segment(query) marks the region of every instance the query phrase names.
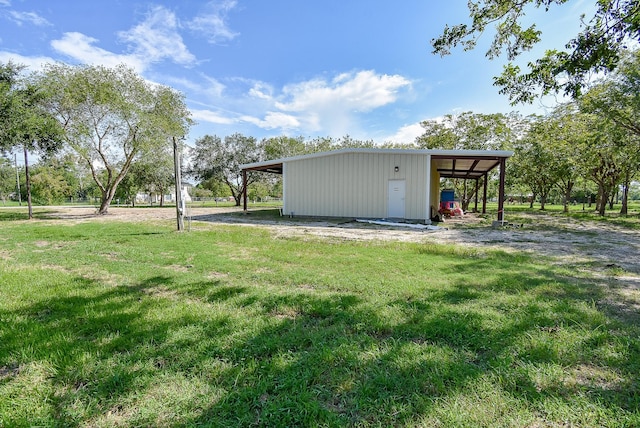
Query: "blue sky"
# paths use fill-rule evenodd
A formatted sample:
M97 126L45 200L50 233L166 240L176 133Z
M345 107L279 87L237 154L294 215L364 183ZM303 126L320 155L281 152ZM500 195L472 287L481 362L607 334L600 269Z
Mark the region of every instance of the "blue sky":
M483 49L491 40L491 34L484 34L477 49L468 53L457 50L445 59L431 54L430 40L439 35L445 25L468 21L467 0L217 0L213 1L61 0L0 0L0 62L15 61L36 70L45 62L84 63L110 65L126 63L150 81L168 85L184 93L197 125L192 128L187 143L209 133L223 137L238 132L261 139L269 136L339 137L408 143L421 133L419 122L465 111L488 113L516 111L542 114L556 102L552 97L528 106L512 107L492 84L492 77L500 73L504 60L487 61ZM543 42L532 54L531 58L549 48L561 48L579 29L579 15L593 8L593 1L574 0L547 13L533 9L528 16L543 32Z

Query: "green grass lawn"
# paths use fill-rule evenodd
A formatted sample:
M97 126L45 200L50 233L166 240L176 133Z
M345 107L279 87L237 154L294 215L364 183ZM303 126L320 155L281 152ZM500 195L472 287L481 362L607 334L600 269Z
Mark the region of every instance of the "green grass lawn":
M591 277L540 257L426 244L360 242L299 238L274 238L265 228L200 224L189 233L175 233L173 222L141 223L22 221L12 211L0 211L0 427L267 426L433 426L628 427L640 425L640 318L637 313L624 313L611 300L609 290Z

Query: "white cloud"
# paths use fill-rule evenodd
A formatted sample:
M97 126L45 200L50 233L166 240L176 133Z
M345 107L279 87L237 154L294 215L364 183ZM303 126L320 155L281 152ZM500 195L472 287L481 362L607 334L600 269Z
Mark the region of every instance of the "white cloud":
M143 72L151 63L167 59L182 64L192 64L196 60L186 47L177 31L177 21L175 15L164 7L155 7L149 13L145 20L131 29L118 33L119 38L131 46L131 53L125 54L117 54L96 46L98 40L89 36L76 32L64 33L62 38L51 42L52 47L57 51L79 62L87 64L98 64L110 67L123 63L131 67L139 73Z
M37 14L33 12L26 12L10 11L9 16L20 26L24 23L30 23L37 26L48 26L52 25L49 21ZM10 4L6 3L5 5L7 6Z
M263 129L282 129L286 130L300 128L300 121L294 116L279 112L267 112L263 120L249 116L242 116L241 120L251 123Z
M193 119L211 123L225 125L229 125L237 122L235 119L228 117L223 116L216 112L209 110L192 110L191 111Z
M266 100L272 100L273 94L273 88L270 86L262 82L256 82L253 86L249 91L249 95L255 98Z
M287 111L313 111L319 108L331 107L346 111L366 112L393 102L397 99L397 91L411 83L408 79L398 75L380 75L370 71L361 71L355 74L349 73L340 74L330 82L319 79L309 81L285 87L283 91L285 96L289 101L276 104L278 108Z
M7 6L7 7L11 5L10 1L8 0L0 0L0 6Z
M201 33L207 38L209 42L215 44L234 39L239 33L232 31L229 27L226 21L228 12L236 7L238 1L234 0L224 0L220 1L213 1L208 4L208 12L202 14L196 17L187 24L190 29L196 32Z
M356 134L359 130L357 124L357 116L392 103L397 100L399 91L404 88L410 86L411 81L400 75L390 75L378 74L370 70L354 73L342 73L330 81L323 79L315 79L283 87L283 94L280 101L273 104L275 108L284 112L295 113L301 132L327 132L333 135Z
M335 136L353 135L368 135L362 120L367 118L369 112L395 103L412 82L403 76L378 74L371 70L341 74L329 79L314 79L286 86L280 89L274 88L270 83L240 78L232 79L234 84L227 89L222 83L203 74L200 81L184 80L176 78L170 80L188 89L200 102L192 98L191 103L200 103L202 107L198 110L192 110L193 118L203 123L240 126L251 125L264 130L288 133L313 134L323 134ZM406 127L390 138L403 142L410 142L423 132L418 124L413 127ZM240 86L244 87L244 96L239 95ZM237 95L228 95L227 90Z
M213 100L218 100L222 98L226 86L216 79L200 73L200 76L204 82L191 80L183 77L171 76L164 76L162 80L167 84L174 85L185 89L196 95L201 99L206 99L209 103Z
M205 75L202 75L206 82L203 89L208 96L212 98L220 98L226 86L216 79Z
M185 78L172 76L163 76L163 81L167 84L174 86L178 86L193 92L198 92L202 91L202 86L196 82Z
M297 129L300 125L299 121L293 116L278 112L267 112L263 119L248 115L243 115L237 118L230 117L214 111L206 109L201 109L197 110L191 109L192 118L198 121L211 123L219 125L230 125L242 123L248 123L264 129Z
M157 6L152 9L144 21L136 26L129 30L118 33L120 39L131 44L135 55L148 62L156 62L168 58L179 64L192 64L196 59L194 55L190 53L177 30L178 27L177 20L174 13L163 7Z
M353 135L368 135L362 121L372 111L395 103L413 82L402 76L378 74L371 70L341 74L329 79L314 79L286 86L279 89L266 82L240 78L231 79L232 84L229 88L218 80L201 73L198 81L177 76L165 78L164 82L180 86L189 91L192 105L199 105L199 109L192 109L193 118L204 125L209 124L241 127L249 125L265 130L287 133L314 134L323 134L335 136ZM404 128L391 138L400 142L410 142L423 132L419 126ZM240 87L244 87L244 96L240 95Z
M407 125L402 127L393 135L389 136L384 139L385 142L400 143L405 144L414 142L416 138L424 133L424 128L418 123Z
M112 67L123 63L131 67L138 72L142 72L146 67L145 61L141 58L135 55L118 55L93 45L99 40L77 32L71 32L69 33L64 33L62 38L51 42L52 47L57 51L79 62L87 64L97 64Z
M49 57L40 56L32 57L27 57L17 54L4 51L0 51L0 62L5 63L10 61L16 64L20 64L24 65L28 67L28 71L40 71L46 63L52 63L56 62L53 58Z

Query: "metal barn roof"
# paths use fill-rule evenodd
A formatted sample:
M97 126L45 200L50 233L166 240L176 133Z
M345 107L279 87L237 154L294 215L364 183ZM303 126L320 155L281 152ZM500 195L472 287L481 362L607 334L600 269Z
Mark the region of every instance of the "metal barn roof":
M380 154L407 154L430 155L441 177L448 178L475 179L481 177L499 165L501 160L512 156L514 152L508 151L461 150L401 149L385 149L348 148L331 151L315 153L241 165L241 171L259 171L282 174L284 163L293 161L351 153Z

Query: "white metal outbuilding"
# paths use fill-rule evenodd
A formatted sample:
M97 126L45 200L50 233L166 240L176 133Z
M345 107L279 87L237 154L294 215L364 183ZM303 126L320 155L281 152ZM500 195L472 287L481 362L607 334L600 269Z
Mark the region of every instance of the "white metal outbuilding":
M425 150L389 149L362 149L354 148L317 153L243 165L241 167L244 177L249 170L283 174L283 213L288 215L305 216L359 218L395 218L424 221L428 223L439 205L440 192L439 187L440 178L460 178L474 181L477 187L480 180L496 167L500 167L500 191L498 220L502 221L502 206L504 191L505 160L514 152L502 151ZM483 213L486 207L486 179L484 188ZM244 198L246 211L246 185Z

